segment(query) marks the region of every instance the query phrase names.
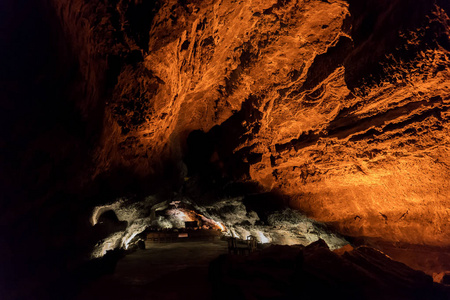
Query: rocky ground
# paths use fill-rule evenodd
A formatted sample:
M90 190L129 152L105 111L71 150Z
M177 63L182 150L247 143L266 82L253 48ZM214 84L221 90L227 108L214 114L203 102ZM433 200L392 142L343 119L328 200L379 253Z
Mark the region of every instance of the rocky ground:
M447 299L450 292L448 287L434 283L431 277L392 260L382 253L369 247L360 247L356 249L347 248L331 252L323 241L316 242L307 247L299 246L268 246L248 256L227 254L226 241L207 242L152 243L147 250L138 250L118 262L114 272L93 282L78 295L77 299L168 299L303 299L415 299Z
M431 277L421 272L413 270L405 265L394 261L381 252L369 247L361 247L354 249L343 249L331 252L323 241L318 241L306 247L294 246L272 246L248 257L223 256L212 262L211 267L212 280L215 299L373 299L447 299L450 291L447 287L433 283Z

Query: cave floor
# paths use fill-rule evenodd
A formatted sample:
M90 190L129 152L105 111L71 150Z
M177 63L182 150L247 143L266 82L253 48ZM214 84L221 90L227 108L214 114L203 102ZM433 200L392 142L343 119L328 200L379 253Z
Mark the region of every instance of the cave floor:
M156 299L160 300L191 299L211 299L211 292L208 280L208 271L209 263L221 254L227 253L227 241L216 240L212 241L181 242L175 243L153 243L150 248L137 251L128 255L119 261L113 274L104 276L91 284L78 295L77 299L82 300L97 299Z

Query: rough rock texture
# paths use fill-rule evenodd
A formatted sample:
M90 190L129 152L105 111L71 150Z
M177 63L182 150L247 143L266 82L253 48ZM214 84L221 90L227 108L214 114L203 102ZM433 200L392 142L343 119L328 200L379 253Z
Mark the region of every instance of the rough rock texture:
M214 299L447 299L449 291L445 286L434 284L431 277L419 271L415 271L403 264L394 261L381 252L369 247L362 247L351 249L340 254L331 252L326 246L325 241L320 240L306 247L296 246L272 246L247 257L241 256L223 255L211 263L210 270L210 277L213 284Z
M105 99L97 95L99 83L107 86L103 136L95 157L95 175L123 165L142 175L161 174L163 169L174 169L175 178L185 176L184 168L180 163L187 150L187 136L194 130L211 131L215 125L221 125L226 145L214 141L212 153L207 153L226 174L230 157L243 163L244 167L229 175L239 179L256 181L268 190L276 190L291 197L291 205L319 220L335 224L343 233L360 236L382 237L388 240L435 245L450 245L449 210L449 166L448 133L450 77L449 70L450 31L449 6L445 1L297 1L278 0L240 1L145 1L70 1L54 1L58 15L79 56L80 70L87 84L86 97L79 105L87 114L96 101ZM167 168L166 161L174 162Z
M5 0L0 2L0 144L0 226L5 229L0 239L3 271L0 275L0 292L3 298L45 298L67 288L60 282L73 283L65 275L86 273L78 269L98 240L89 221L93 208L130 191L146 196L159 192L160 199L169 200L175 190L203 197L193 192L202 185L219 189L229 183L244 186L250 194L265 192L290 200L290 205L353 236L368 236L393 245L426 244L420 251L427 259L436 248L439 268L435 272L447 271L439 262L447 259L439 254L443 246L450 246L448 121L449 89L449 5L447 0L368 0L328 1L262 0L258 1L116 0ZM416 260L407 255L404 262ZM253 205L261 198L256 194Z

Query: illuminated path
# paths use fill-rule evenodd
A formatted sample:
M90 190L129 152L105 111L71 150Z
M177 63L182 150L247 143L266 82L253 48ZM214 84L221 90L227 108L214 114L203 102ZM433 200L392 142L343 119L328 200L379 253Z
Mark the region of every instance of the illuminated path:
M211 293L208 281L208 267L210 262L221 254L227 253L227 243L223 241L216 241L212 242L186 242L153 244L151 249L140 250L128 255L119 261L113 274L105 276L94 282L79 295L77 299L83 300L94 299L156 299L160 300L169 299L211 299Z

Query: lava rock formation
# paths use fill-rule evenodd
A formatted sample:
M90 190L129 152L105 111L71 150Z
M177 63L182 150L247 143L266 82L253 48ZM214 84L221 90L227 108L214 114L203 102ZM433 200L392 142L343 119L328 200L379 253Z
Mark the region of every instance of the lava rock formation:
M346 235L381 237L394 241L450 246L448 199L449 195L449 154L447 145L449 108L449 4L444 1L321 1L170 1L145 2L72 0L53 3L77 58L86 96L77 103L84 114L89 115L98 101L105 101L101 139L94 155L94 176L122 167L142 176L155 177L165 171L177 185L187 173L181 162L188 150L187 140L190 133L196 130L207 132L220 129L222 133L204 154L206 162L215 160L222 173L235 179L256 181L267 190L276 190L290 197L292 206L321 221L335 224ZM242 162L240 167L229 168L230 161ZM107 91L99 95L100 88Z
M10 228L0 240L0 254L10 275L0 274L1 286L17 285L47 295L48 290L29 279L43 273L52 280L75 269L92 248L89 218L93 208L129 192L144 195L183 191L190 193L203 184L211 189L235 182L257 185L257 191L281 194L289 207L301 211L309 217L333 226L342 234L353 237L368 237L391 243L417 244L429 247L450 247L450 152L449 148L450 88L450 3L445 0L328 0L134 0L19 0L2 2L0 12L1 47L0 172L2 191L0 226Z

